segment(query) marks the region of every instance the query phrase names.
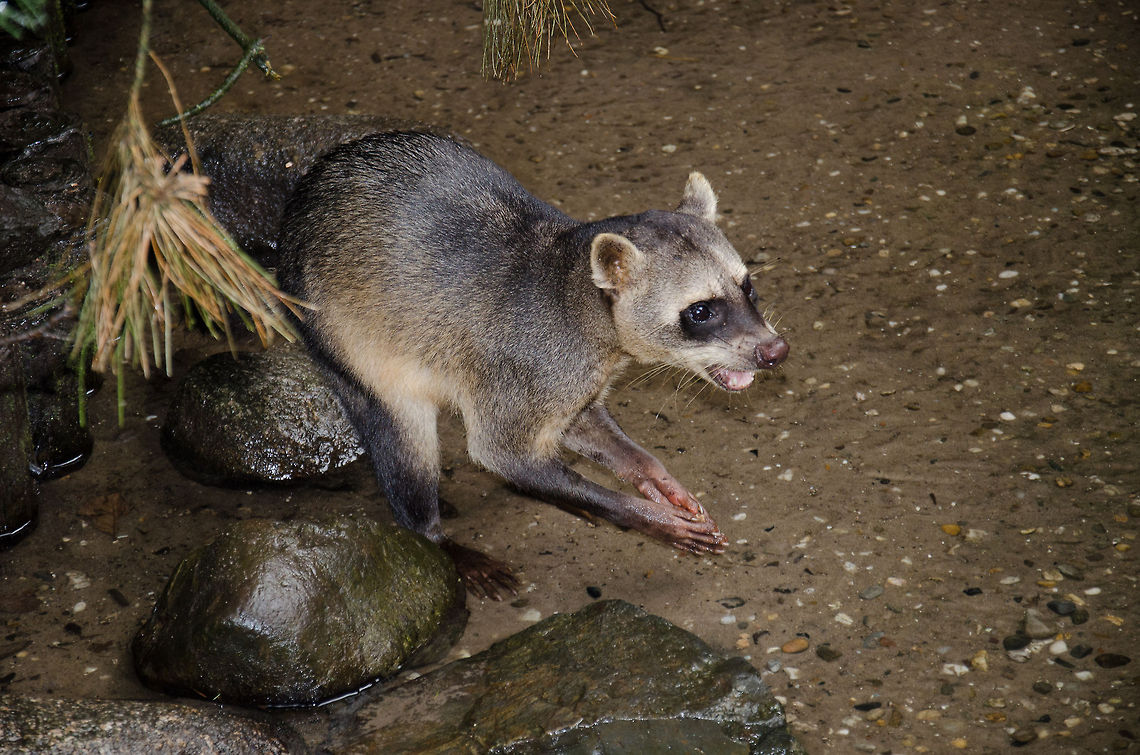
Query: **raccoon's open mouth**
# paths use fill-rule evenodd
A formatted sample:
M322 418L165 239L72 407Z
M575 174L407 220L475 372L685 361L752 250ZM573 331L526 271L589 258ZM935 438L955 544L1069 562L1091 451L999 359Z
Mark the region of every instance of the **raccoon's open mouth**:
M746 388L753 382L754 376L753 372L746 371L732 370L722 367L713 367L708 370L710 376L714 383L726 391L734 392L742 390Z

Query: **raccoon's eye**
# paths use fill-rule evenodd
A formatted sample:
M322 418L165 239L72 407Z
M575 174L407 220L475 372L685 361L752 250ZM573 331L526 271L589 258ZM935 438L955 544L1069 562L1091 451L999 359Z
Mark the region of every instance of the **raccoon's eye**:
M680 322L682 330L691 337L698 338L710 336L725 323L725 306L723 301L715 299L693 303L681 312Z
M713 315L712 309L704 302L699 302L692 305L686 310L686 314L689 320L695 324L707 322Z
M745 295L754 306L758 303L758 295L753 286L750 277L745 277L741 285L742 290Z

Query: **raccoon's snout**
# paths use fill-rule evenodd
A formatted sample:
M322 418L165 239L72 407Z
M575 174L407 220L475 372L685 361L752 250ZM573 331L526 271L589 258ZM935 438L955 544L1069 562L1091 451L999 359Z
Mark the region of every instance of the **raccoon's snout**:
M759 367L767 369L773 368L777 366L785 360L789 352L789 345L784 339L777 336L768 341L758 344L755 349L755 355L756 361Z

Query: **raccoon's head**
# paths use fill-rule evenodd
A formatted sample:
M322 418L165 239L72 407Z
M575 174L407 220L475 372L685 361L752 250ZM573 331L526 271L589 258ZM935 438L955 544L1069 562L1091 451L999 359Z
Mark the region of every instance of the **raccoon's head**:
M593 282L608 295L621 348L640 362L669 364L691 370L724 390L739 391L751 384L756 370L773 368L785 360L790 349L757 309L757 296L746 268L736 251L715 225L716 198L707 180L699 173L690 174L682 201L675 212L650 211L634 218L632 224L620 233L601 233L595 236L590 247Z

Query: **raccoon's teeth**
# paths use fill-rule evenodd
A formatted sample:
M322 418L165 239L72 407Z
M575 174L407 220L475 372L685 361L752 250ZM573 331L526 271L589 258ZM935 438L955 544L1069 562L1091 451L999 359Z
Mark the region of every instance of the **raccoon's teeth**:
M734 392L742 390L748 387L753 381L755 373L744 371L730 370L725 368L717 367L710 370L710 375L715 383L725 390Z

